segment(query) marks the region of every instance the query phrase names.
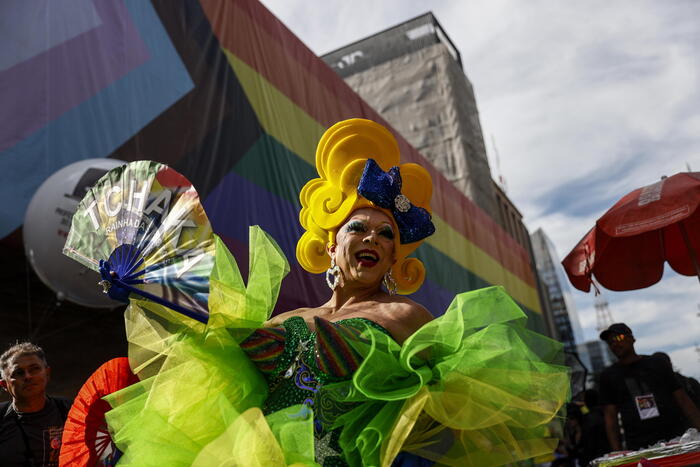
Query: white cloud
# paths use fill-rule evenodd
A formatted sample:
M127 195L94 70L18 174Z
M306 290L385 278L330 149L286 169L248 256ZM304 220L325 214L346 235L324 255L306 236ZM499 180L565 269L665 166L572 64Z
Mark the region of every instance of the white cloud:
M696 378L696 379L700 379L700 372L696 370L693 374L686 369L698 368L698 362L700 355L699 348L693 345L691 345L676 350L669 353L674 367L678 371L682 374Z
M610 167L639 157L645 146L661 141L675 126L686 109L686 98L692 95L696 101L697 61L684 44L657 40L653 32L663 28L663 19L654 12L643 14L644 8L619 8L620 3L602 6L593 19L591 4L577 4L586 11L576 11L577 5L566 3L563 11L558 11L551 21L521 23L491 49L492 53L477 52L476 56L482 60L478 67L472 63L470 76L478 93L484 131L495 134L501 154L502 166L516 201L533 194L538 196L563 183L603 171ZM631 189L658 177L656 163L641 160L628 175L619 180L619 186ZM556 177L542 177L544 167L552 169ZM684 165L677 157L672 172L680 171ZM504 15L520 15L516 8L503 10ZM464 61L470 62L469 46Z

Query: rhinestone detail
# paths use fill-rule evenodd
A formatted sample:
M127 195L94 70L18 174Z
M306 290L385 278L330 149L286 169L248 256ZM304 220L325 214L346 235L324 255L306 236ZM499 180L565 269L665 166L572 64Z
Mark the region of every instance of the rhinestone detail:
M400 212L404 213L410 210L411 204L410 200L404 195L403 194L399 194L395 197L394 202L396 209Z

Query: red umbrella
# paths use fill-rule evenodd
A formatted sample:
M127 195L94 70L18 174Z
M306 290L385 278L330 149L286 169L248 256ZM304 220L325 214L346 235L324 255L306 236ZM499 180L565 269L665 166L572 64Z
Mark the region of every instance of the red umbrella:
M594 275L597 282L609 289L617 291L645 288L658 282L663 274L664 262L668 262L676 272L688 276L697 275L700 281L700 268L698 258L700 247L700 172L687 172L668 177L663 177L660 181L633 191L622 198L598 220L595 225L574 248L562 262L571 282L577 289L588 292Z
M97 369L88 379L81 388L69 412L64 428L59 461L59 466L113 466L119 458L119 452L112 442L106 424L104 414L112 408L101 398L137 382L138 378L131 372L127 357L123 357L110 360Z

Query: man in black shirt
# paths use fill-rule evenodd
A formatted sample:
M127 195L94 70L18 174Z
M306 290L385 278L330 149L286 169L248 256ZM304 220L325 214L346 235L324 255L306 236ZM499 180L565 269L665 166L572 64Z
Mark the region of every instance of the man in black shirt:
M674 374L679 384L685 391L696 406L696 407L700 408L700 383L694 378L685 376L674 370ZM669 365L672 365L671 360L669 355L663 352L655 352L652 356L664 359ZM693 426L689 422L688 426Z
M636 450L682 434L684 430L682 413L700 430L700 413L678 382L674 375L672 366L662 358L637 354L634 348L635 339L630 328L622 323L615 323L600 334L600 338L606 342L619 361L602 371L600 378L600 401L604 408L606 431L612 450L621 450L620 434L617 421L619 411L623 423L628 450Z
M47 364L43 350L32 343L21 343L12 346L0 356L1 387L8 392L11 398L10 402L0 404L0 464L4 467L34 466L53 467L58 466L63 426L71 404L69 400L47 397L46 388L51 371Z

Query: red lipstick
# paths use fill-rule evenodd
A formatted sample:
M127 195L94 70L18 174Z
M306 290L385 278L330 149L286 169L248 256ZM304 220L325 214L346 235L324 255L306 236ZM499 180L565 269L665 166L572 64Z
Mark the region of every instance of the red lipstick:
M354 255L359 264L365 267L375 267L379 260L379 255L376 251L368 249L364 249L359 251Z

